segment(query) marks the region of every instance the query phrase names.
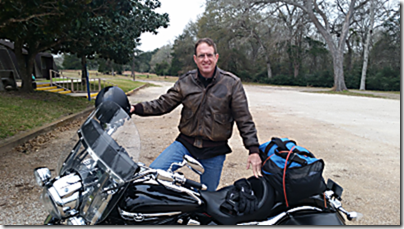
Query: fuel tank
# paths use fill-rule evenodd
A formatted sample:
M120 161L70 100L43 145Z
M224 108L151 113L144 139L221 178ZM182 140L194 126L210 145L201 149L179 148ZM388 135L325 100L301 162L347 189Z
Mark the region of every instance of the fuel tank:
M181 214L184 213L196 211L202 207L197 202L197 201L185 193L181 193L176 191L170 190L157 183L140 183L130 184L120 201L118 205L118 211L120 211L121 217L127 220L133 220L138 222L149 221L156 221L168 218L172 218Z

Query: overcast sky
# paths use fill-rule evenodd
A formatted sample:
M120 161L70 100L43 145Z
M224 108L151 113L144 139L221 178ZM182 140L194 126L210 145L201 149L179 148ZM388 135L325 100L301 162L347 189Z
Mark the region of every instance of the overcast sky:
M198 16L202 15L204 11L204 6L205 0L159 0L161 4L161 7L154 10L159 13L168 13L170 22L168 28L160 28L157 35L150 33L145 33L141 35L141 45L137 48L145 52L149 51L153 51L154 49L159 48L169 43L173 44L175 37L179 36L183 31L186 25L191 21L195 22Z

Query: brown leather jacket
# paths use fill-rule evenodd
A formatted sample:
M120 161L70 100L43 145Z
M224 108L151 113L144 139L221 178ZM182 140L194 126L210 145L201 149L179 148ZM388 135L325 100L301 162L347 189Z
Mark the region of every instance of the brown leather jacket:
M181 133L191 137L201 137L202 139L214 141L226 141L232 136L233 125L235 120L245 147L251 151L252 146L255 152L259 145L254 122L248 108L247 99L240 79L232 73L217 68L211 83L205 88L198 78L198 74L197 70L192 70L181 76L172 88L155 100L141 103L136 105L135 113L142 116L148 116L165 114L171 111L181 104L183 105L180 123L178 127Z

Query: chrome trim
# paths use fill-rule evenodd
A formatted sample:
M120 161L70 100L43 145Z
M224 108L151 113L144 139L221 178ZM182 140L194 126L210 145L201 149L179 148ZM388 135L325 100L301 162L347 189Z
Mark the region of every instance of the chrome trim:
M80 217L72 217L67 219L66 225L74 225L72 226L81 225L87 225L84 219L85 218L83 218L79 216Z
M280 220L289 214L295 212L299 211L306 210L322 211L322 209L310 206L301 206L299 207L294 208L287 210L289 211L283 212L281 213L264 221L258 222L257 221L242 223L236 225L274 225Z
M179 211L175 212L155 213L133 213L125 211L118 207L119 212L123 219L128 220L132 220L138 222L140 222L154 220L158 219L158 217L167 217L181 214L183 212Z
M194 198L198 203L198 205L202 205L202 201L201 199L197 197L197 195L199 196L200 194L196 192L191 191L191 190L181 186L178 186L166 181L158 180L159 183L165 186L165 187L174 191L181 192L183 192Z
M80 204L79 197L83 187L79 176L75 174L69 174L54 181L52 185L47 190L49 197L57 211L60 213L60 217L64 218L71 216L71 210L77 210Z
M187 224L188 225L200 225L200 222L192 219L189 219L189 220Z

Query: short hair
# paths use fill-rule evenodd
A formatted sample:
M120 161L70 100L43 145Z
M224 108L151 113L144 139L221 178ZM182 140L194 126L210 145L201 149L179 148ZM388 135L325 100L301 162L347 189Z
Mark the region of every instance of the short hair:
M214 54L218 53L217 52L216 44L214 42L211 38L202 38L198 40L195 44L195 48L194 50L196 56L197 52L196 54L197 47L202 43L205 43L214 48Z

